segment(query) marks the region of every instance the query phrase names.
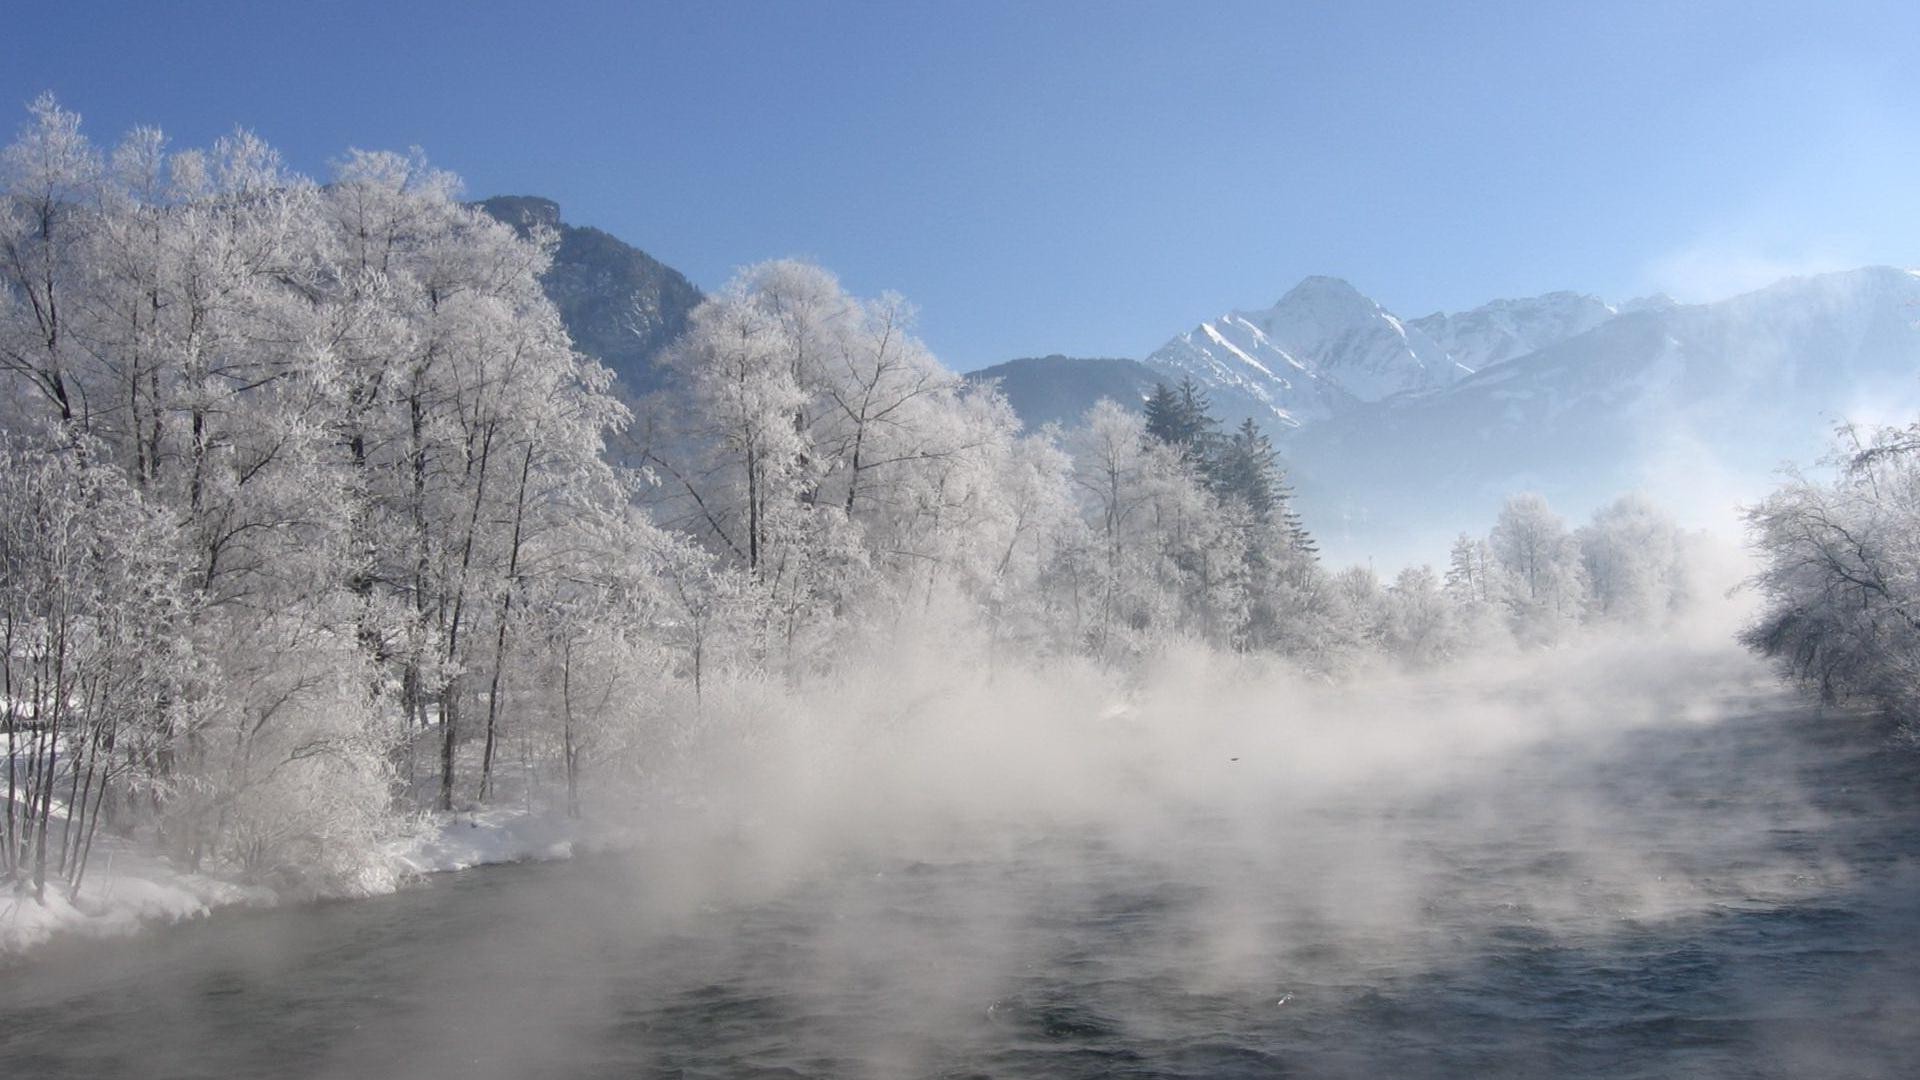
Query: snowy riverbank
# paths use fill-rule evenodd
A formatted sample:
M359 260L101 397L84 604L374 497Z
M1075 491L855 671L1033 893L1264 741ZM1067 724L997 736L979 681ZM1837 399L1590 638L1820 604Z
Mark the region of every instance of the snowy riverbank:
M123 936L150 926L206 916L216 909L235 906L267 906L311 896L288 896L264 886L246 884L212 874L187 871L124 842L102 843L77 900L71 900L50 881L45 903L36 900L29 889L18 894L0 886L0 957L22 953L59 936ZM512 807L432 815L409 836L393 842L388 853L401 885L422 875L461 870L481 865L569 858L581 834L581 824L560 814Z

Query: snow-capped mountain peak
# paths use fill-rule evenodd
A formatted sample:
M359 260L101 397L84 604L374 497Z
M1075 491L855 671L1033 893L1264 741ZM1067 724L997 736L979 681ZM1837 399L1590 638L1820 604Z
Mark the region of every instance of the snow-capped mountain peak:
M1429 389L1449 384L1461 374L1438 343L1419 329L1411 327L1343 279L1317 276L1305 279L1266 311L1246 315L1275 345L1303 361L1317 373L1361 401L1373 401L1408 390Z
M1345 279L1315 274L1303 279L1270 307L1269 312L1289 312L1301 318L1311 317L1327 323L1353 323L1373 316L1383 310L1378 303L1365 295Z
M1148 358L1147 363L1175 380L1186 377L1235 401L1219 401L1232 415L1251 415L1261 422L1291 427L1329 416L1338 403L1339 391L1321 381L1308 366L1272 342L1260 328L1237 313L1230 313L1178 336Z
M1343 279L1320 276L1306 278L1265 311L1231 311L1171 340L1146 361L1174 377L1189 376L1227 395L1240 397L1257 418L1294 426L1323 419L1354 403L1377 400L1400 392L1448 385L1466 372L1448 359L1445 350L1424 333L1408 325Z

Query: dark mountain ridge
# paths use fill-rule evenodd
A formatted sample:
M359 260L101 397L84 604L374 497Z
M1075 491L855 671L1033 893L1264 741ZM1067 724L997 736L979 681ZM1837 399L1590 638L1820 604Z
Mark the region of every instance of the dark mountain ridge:
M477 203L484 212L526 234L543 226L559 235L552 266L541 282L578 348L613 369L625 394L638 396L660 386L660 372L655 362L662 350L686 329L688 317L705 296L679 272L637 248L601 230L564 223L558 203L538 196L497 196Z
M1015 359L965 374L966 380L975 384L994 380L1029 430L1051 423L1073 426L1087 410L1104 397L1137 411L1158 382L1169 381L1166 375L1136 360L1068 357L1056 354L1044 357Z

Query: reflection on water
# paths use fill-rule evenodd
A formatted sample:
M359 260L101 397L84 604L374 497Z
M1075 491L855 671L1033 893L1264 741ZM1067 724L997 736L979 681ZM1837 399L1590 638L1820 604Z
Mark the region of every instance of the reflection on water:
M862 855L778 866L727 857L722 841L664 842L638 856L472 871L378 900L218 917L127 942L66 944L0 976L0 1061L7 1076L883 1077L1688 1076L1920 1076L1920 876L1916 760L1867 717L1805 715L1759 699L1727 722L1639 729L1600 743L1536 745L1445 783L1304 802L1279 797L1231 820L1190 805L1124 830L949 836L910 857Z

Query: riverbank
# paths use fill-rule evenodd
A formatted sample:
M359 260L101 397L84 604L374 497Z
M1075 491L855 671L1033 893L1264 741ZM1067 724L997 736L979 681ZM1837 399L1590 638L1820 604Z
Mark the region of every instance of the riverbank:
M56 938L71 936L110 937L132 934L147 927L203 917L218 909L239 906L267 907L294 900L315 898L310 894L294 895L210 873L188 871L121 838L102 839L77 899L49 881L45 903L35 900L30 888L17 894L0 886L0 957L24 953ZM385 854L394 872L387 876L395 889L420 876L493 864L570 858L582 834L581 823L560 813L513 807L434 814L422 819L409 834L392 842ZM360 893L370 896L391 889L374 887Z

